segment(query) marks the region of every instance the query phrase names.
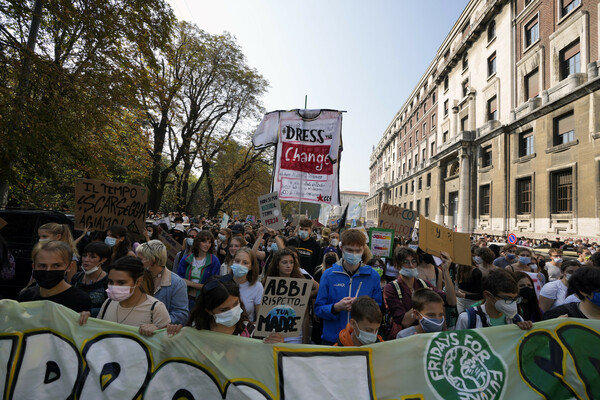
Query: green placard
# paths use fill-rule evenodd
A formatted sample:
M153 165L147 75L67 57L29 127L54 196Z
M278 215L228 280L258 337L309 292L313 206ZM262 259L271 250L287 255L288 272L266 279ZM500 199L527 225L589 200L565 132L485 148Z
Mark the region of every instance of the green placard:
M385 258L392 258L393 254L393 247L395 231L392 229L370 228L369 231L369 247L374 257Z

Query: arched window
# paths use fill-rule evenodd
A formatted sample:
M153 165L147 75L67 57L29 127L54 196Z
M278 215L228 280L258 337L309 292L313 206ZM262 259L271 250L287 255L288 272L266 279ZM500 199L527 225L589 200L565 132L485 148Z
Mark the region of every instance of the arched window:
M455 176L459 174L459 168L460 166L458 160L451 165L450 170L449 176Z

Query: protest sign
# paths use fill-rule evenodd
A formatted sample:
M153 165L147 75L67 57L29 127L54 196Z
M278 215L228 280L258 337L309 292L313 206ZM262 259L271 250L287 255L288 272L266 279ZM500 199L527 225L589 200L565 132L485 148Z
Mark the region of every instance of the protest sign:
M328 204L321 204L320 209L318 220L319 223L325 226L327 226L329 221L331 212L332 210L332 206Z
M87 179L77 182L75 189L75 228L82 229L88 227L93 230L105 231L110 227L117 224L125 226L132 234L141 235L145 227L145 219L147 212L147 189L140 186Z
M267 336L273 332L278 333L285 337L295 337L299 336L302 328L302 324L307 308L313 283L311 279L272 277L268 277L266 281L262 301L256 321L256 336Z
M472 265L471 254L471 242L469 234L465 233L458 233L435 223L420 215L419 220L419 247L424 251L435 256L439 257L441 251L447 252L455 264Z
M163 224L166 226L168 230L172 229L172 227L171 222L169 217L164 217L166 218L163 218L154 222L154 225L158 225L159 226Z
M167 267L171 266L170 270L171 269L177 272L178 266L173 265L176 256L179 251L183 250L181 244L176 241L169 233L165 231L159 226L158 229L158 237L160 241L164 244L167 250Z
M274 169L273 190L278 192L280 200L308 202L322 204L339 204L339 156L342 150L341 139L342 112L333 110L294 110L283 112L279 111L268 113L264 116L253 137L253 143L256 148L262 148L277 144Z
M239 220L240 216L240 211L235 211L235 209L232 213L232 218L233 216L234 220Z
M397 235L402 236L406 238L410 237L412 231L418 216L417 212L397 206L391 205L383 202L379 218L378 228L387 229L393 229Z
M228 224L230 218L228 214L224 213L223 216L220 226L220 229L224 229L227 228Z
M273 192L268 194L258 197L258 203L260 214L260 218L263 224L269 228L277 230L283 229L285 226L282 216L280 204L277 192Z
M524 332L513 325L507 325L478 329L413 335L407 338L359 347L265 344L260 341L186 327L177 335L168 338L165 329L156 331L152 336L140 336L136 327L90 318L83 327L78 324L79 314L50 301L21 303L3 299L0 303L0 314L8 323L0 325L0 392L5 398L47 400L71 398L92 399L169 399L176 398L258 400L293 399L483 399L488 400L545 398L550 399L592 399L600 392L600 382L595 364L600 358L600 320L563 318L534 323L532 329Z
M394 229L369 228L369 246L374 258L375 257L392 258L393 253Z

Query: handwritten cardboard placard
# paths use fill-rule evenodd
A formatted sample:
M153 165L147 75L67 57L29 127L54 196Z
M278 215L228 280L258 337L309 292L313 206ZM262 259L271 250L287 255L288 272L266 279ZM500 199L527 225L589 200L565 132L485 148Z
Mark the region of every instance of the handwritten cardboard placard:
M158 239L165 245L167 252L167 268L168 268L177 272L178 266L174 266L174 261L178 252L182 251L182 245L173 238L169 233L164 230L159 226L158 229Z
M418 213L412 210L384 203L383 202L379 218L378 228L385 229L393 229L398 235L406 238L410 237L412 231L418 216Z
M458 233L435 223L419 215L419 247L424 251L432 255L440 257L441 250L447 252L455 264L472 265L470 249L471 243L469 234L465 233Z
M313 282L312 279L273 277L269 277L266 282L261 305L259 311L256 321L256 329L255 336L264 337L268 336L272 332L278 333L285 337L295 337L299 336L308 305Z
M277 230L283 229L285 226L282 216L281 210L280 203L277 192L274 192L258 197L258 202L260 214L260 218L263 224L269 228Z
M89 227L93 230L99 230L104 231L113 225L119 224L125 226L132 234L141 235L145 227L145 219L147 212L147 189L140 186L87 179L78 182L75 187L75 228L82 229Z

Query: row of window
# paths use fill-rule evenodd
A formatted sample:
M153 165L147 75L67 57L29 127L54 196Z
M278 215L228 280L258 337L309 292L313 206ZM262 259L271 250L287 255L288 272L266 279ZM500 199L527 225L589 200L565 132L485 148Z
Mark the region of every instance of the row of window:
M403 194L403 186L401 185L395 188L395 196L400 198ZM426 174L426 188L432 187L431 186L431 173ZM417 181L418 183L418 190L422 190L422 186L423 182L422 177L419 177ZM415 189L415 180L410 181L410 185L411 190L410 193L414 193ZM404 192L405 194L409 194L409 183L407 182L404 187Z
M553 146L556 146L570 143L575 141L575 120L573 111L569 111L553 119ZM518 142L518 156L521 157L529 156L534 154L534 138L533 129L530 129L523 132L519 133ZM482 147L481 158L481 167L484 168L492 165L492 148L490 144L489 146Z
M417 209L413 208L415 204L413 201L407 202L401 205L400 204L398 205L404 208L408 208L412 210L416 210L416 211L419 215L421 212L421 200L419 199L420 200L416 200L416 208ZM423 214L425 217L429 217L430 211L430 199L425 197L424 202L424 207Z
M550 173L551 214L566 214L573 212L573 203L574 197L572 169L563 170ZM516 211L518 215L530 215L533 211L533 186L531 177L526 177L516 180ZM479 186L479 211L480 215L490 215L491 193L491 188L489 184Z

